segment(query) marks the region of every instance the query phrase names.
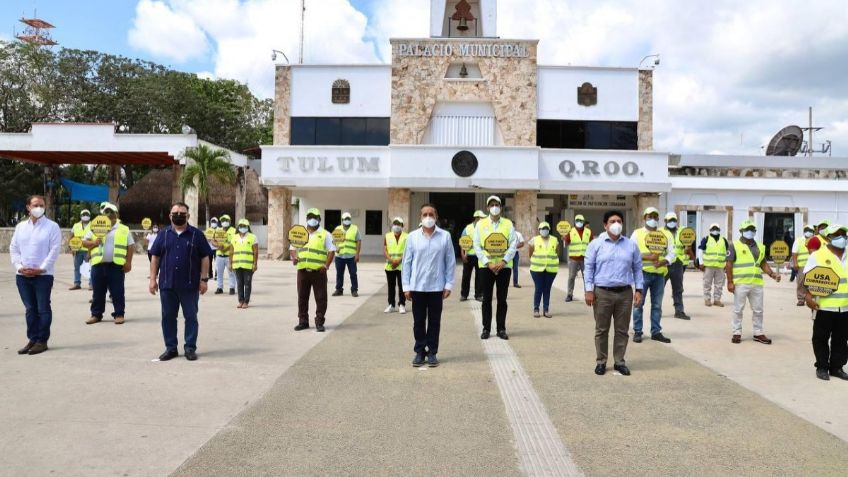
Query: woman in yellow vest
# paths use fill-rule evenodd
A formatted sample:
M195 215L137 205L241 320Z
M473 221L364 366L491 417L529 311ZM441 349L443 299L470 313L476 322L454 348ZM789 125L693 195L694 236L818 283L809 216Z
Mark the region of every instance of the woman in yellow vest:
M81 281L82 277L80 269L85 260L88 255L88 250L83 247L75 252L72 252L74 256L74 285L68 289L71 290L77 290L81 289ZM83 209L80 213L80 221L74 224L72 230L72 237L82 240L86 233L86 229L90 221L91 212L87 209ZM88 287L90 291L91 288L91 281L89 277Z
M829 242L811 255L802 271L806 274L820 275L814 269L829 268L838 278L838 287L834 292L826 296L814 296L807 290L805 294L805 304L816 312L813 326L812 345L816 360L815 364L817 378L828 381L830 375L848 381L848 374L842 369L848 360L848 265L845 250L848 239L848 227L834 224L825 229L824 234Z
M240 219L237 225L237 232L231 237L230 242L232 249L232 253L229 258L229 267L235 273L239 304L237 308L244 309L248 308L252 289L252 282L253 274L258 270L258 245L256 236L250 230L250 222L246 219Z
M405 304L406 304L402 282L402 261L407 242L408 234L403 230L404 226L404 220L400 217L395 217L392 222L391 231L385 234L384 241L384 255L386 259L385 270L388 283L388 305L383 313L390 313L396 310L395 304L398 303L398 309L401 314L406 314Z
M550 236L550 223L542 221L538 226L539 234L529 242L530 268L530 273L535 285L533 308L533 317L540 317L539 308L540 300L543 304L543 313L546 318L552 318L549 310L551 289L559 268L559 240Z
M806 224L803 229L803 237L794 241L790 264L796 276L797 281L796 286L796 290L797 306L804 306L805 302L806 290L803 285L804 277L803 271L810 255L810 251L808 247L808 242L815 234L815 229L812 225Z

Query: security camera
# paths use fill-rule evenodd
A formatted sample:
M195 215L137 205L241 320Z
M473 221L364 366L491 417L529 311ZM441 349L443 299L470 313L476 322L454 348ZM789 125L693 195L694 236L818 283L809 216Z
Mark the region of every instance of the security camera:
M271 59L272 61L276 61L277 57L277 55L275 51L272 51Z

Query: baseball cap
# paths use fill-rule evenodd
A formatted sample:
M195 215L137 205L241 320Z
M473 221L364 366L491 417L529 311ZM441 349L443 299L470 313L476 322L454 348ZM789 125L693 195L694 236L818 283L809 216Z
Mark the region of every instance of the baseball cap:
M242 219L238 221L238 224L239 226L244 225L249 227L250 226L250 222L246 219Z
M664 220L666 221L673 220L677 220L678 218L675 212L669 212L665 215Z
M319 217L321 216L320 212L318 208L309 208L306 213L307 216L312 215Z
M221 216L220 215L220 220L223 221L231 221L231 217L229 215L225 214Z
M716 228L720 230L721 228L721 226L717 223L711 223L709 227L710 230Z
M546 228L550 229L550 225L548 222L544 221L540 223L539 222L538 229L541 229Z
M87 209L82 209L80 213L81 217L83 215L91 215L90 211Z
M502 203L501 199L497 196L496 195L492 195L487 198L486 202L487 206L491 201L495 200L498 204L502 204Z
M402 217L395 217L392 221L393 225L394 223L398 223L402 225L404 224L404 221Z
M352 218L351 214L348 212L344 212L341 217L342 219L351 218Z
M218 218L216 217L211 217L210 222L217 222L215 223L219 222Z
M117 206L111 203L107 202L103 202L102 204L101 202L101 213L105 213L107 210L111 210L117 213L119 211L118 210Z
M810 224L806 224L805 226L804 224L803 230L809 230L814 232L816 228L814 225Z
M579 214L575 216L574 220L576 221L580 220L585 222L585 219L583 215L581 214Z
M659 215L659 210L653 207L649 207L643 210L643 216L645 216L656 213L655 214Z
M746 219L740 223L739 228L740 231L745 230L750 227L752 227L756 228L754 221L750 219Z
M824 219L819 222L818 223L819 226L824 225L828 226L828 228L831 224L831 221L827 219Z
M476 218L485 218L486 216L485 212L484 212L481 210L476 210L474 213L473 217Z
M832 224L825 230L824 234L825 236L829 236L834 234L840 231L840 230L848 232L848 227L838 224Z

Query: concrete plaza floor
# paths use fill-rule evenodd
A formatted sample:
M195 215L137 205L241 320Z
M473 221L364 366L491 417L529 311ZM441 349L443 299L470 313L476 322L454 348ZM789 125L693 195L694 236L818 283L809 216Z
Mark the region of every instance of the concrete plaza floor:
M36 356L17 356L14 351L25 343L23 312L10 268L0 276L0 383L0 475L412 475L535 475L522 464L514 423L478 335L474 302L459 303L457 290L444 307L439 369L412 369L411 315L385 314L385 279L380 263L360 265L360 297L330 297L327 333L291 330L296 322L295 273L290 263L261 261L250 310L236 310L234 296L208 294L201 299L199 361L153 362L162 349L158 299L146 293L146 261L138 260L127 280L127 323L119 327L109 321L87 326L89 292L70 291L71 261L68 254L60 259L53 296L54 320L49 352ZM526 375L575 465L586 475L844 475L848 436L848 381L818 381L813 374L809 311L794 306L794 284L770 282L766 288L766 333L775 340L771 347L750 341L750 316L746 313L744 342L730 343L730 308L704 307L699 272L687 272L685 301L693 321L671 319L670 286L666 294L663 323L672 345L649 341L629 345L627 358L633 376L594 376L593 319L585 303L563 303L566 272L557 277L552 319L531 318L532 283L524 267L521 289L510 289L509 346L520 363L514 373Z

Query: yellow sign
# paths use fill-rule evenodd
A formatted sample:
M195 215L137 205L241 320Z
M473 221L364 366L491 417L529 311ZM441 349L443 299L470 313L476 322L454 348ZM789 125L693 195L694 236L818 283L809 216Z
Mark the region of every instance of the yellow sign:
M69 246L71 250L71 251L75 252L79 251L82 247L82 242L81 238L77 237L72 237L69 241Z
M787 243L781 240L777 240L772 243L770 247L770 252L769 254L776 264L780 265L786 262L787 259L790 255L790 249Z
M226 243L228 240L228 235L226 230L222 228L219 228L214 230L214 232L213 239L218 242L221 243Z
M345 233L343 229L341 228L336 228L332 233L332 237L334 245L338 247L345 241Z
M303 248L308 242L309 238L309 234L307 229L302 225L295 225L288 231L288 238L292 246L296 248Z
M90 228L94 236L101 239L107 235L111 229L113 225L111 221L107 216L103 215L99 215L91 220Z
M501 233L497 232L489 235L485 240L482 247L491 255L504 255L508 248L508 238Z
M685 247L689 247L695 242L696 238L696 233L694 229L690 227L685 228L681 229L678 236L680 241Z
M210 228L212 227L207 227L204 232L206 239L210 241L214 239L214 237L215 229Z
M144 230L148 230L151 228L152 224L152 220L149 218L145 218L141 221L141 225L143 229Z
M557 223L556 228L557 232L561 235L559 236L565 236L569 234L572 228L571 224L567 221L564 220Z
M657 253L662 254L667 251L668 243L668 238L663 232L659 231L652 231L645 235L645 243L649 251L653 253Z
M466 235L459 238L459 244L462 250L467 251L471 250L473 246L473 239L469 236Z
M804 284L813 296L825 297L830 295L838 289L840 279L837 273L833 270L825 266L817 266L805 274Z

